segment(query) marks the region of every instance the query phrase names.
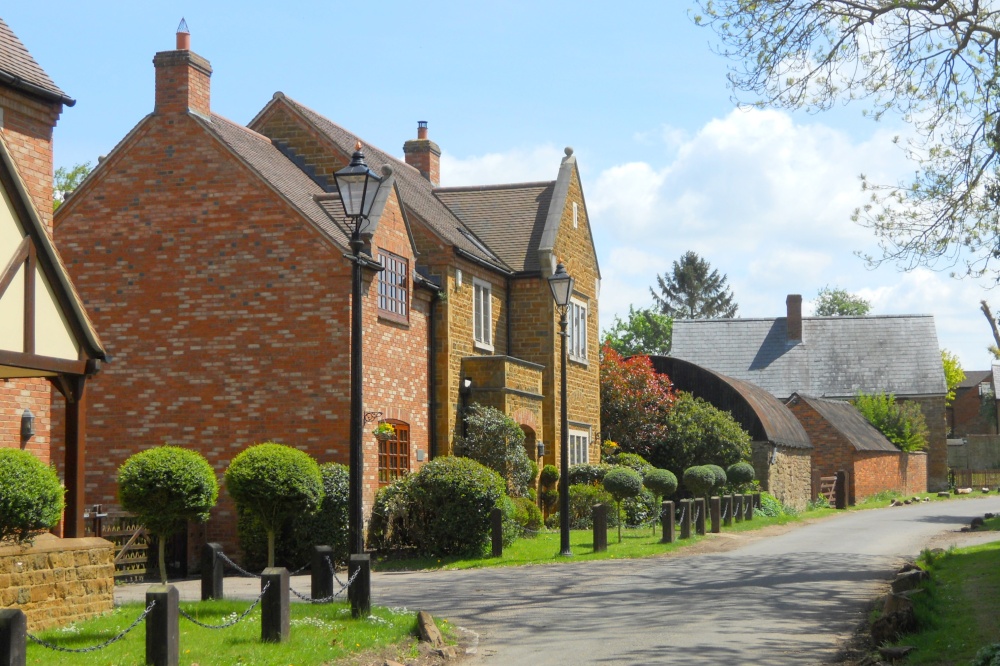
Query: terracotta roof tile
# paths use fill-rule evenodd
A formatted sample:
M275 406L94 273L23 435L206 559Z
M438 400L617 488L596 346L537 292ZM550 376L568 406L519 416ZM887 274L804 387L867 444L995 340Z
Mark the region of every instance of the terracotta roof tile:
M1 78L15 87L21 88L38 95L72 106L75 102L53 82L6 23L0 18L0 70Z

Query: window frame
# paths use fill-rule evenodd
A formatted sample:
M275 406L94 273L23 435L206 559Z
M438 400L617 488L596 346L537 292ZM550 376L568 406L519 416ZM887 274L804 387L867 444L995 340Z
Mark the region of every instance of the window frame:
M568 441L569 465L584 464L589 464L589 452L591 432L589 428L570 427L567 429ZM580 454L582 451L582 461Z
M589 363L589 351L587 330L589 321L589 303L585 300L572 296L567 311L567 336L568 357L570 361L585 364ZM582 341L582 345L578 344Z
M410 451L411 440L409 424L396 420L385 420L394 427L395 431L393 438L386 440L377 440L378 445L377 454L377 475L379 487L389 485L394 481L409 474L411 470L410 464L411 460ZM406 433L404 437L400 438L402 433Z
M492 324L492 283L473 277L472 283L473 313L473 341L476 348L490 352L494 352Z
M383 268L378 277L377 307L379 316L391 320L402 323L409 323L410 301L410 286L409 263L408 259L379 247L378 254L378 261Z

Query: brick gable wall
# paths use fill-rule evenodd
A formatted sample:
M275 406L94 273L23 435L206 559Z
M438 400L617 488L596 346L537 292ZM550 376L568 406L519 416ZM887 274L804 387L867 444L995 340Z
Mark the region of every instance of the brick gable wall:
M168 443L201 450L220 477L233 456L248 445L272 439L304 450L321 462L348 462L350 314L350 265L339 248L323 236L191 118L182 114L150 117L103 165L88 185L59 215L57 234L72 276L113 359L89 386L87 503L116 504L115 471L127 456L143 448ZM408 325L378 318L373 273L365 275L365 411L409 422L413 449L427 447L427 295L419 291L412 298ZM414 261L397 203L392 197L372 244ZM235 549L234 508L224 492L202 537ZM377 485L376 442L365 436L365 506L370 508Z

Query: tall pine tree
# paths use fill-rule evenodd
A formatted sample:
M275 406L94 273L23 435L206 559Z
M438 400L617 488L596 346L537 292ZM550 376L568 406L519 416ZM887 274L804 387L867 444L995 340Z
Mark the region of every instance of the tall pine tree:
M660 294L653 287L650 290L657 308L664 314L677 319L729 318L736 317L737 305L727 283L727 276L711 269L711 265L692 251L688 251L678 261L674 261L670 275L657 275L657 282Z

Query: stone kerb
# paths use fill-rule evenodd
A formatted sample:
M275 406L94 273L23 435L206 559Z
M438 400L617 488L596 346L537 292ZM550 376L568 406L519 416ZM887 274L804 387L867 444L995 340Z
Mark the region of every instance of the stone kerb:
M43 534L36 538L33 545L24 547L15 545L0 546L0 607L19 609L26 614L29 631L38 631L49 627L86 619L112 610L114 581L114 545L104 539L93 537L70 539L61 539L50 534Z

